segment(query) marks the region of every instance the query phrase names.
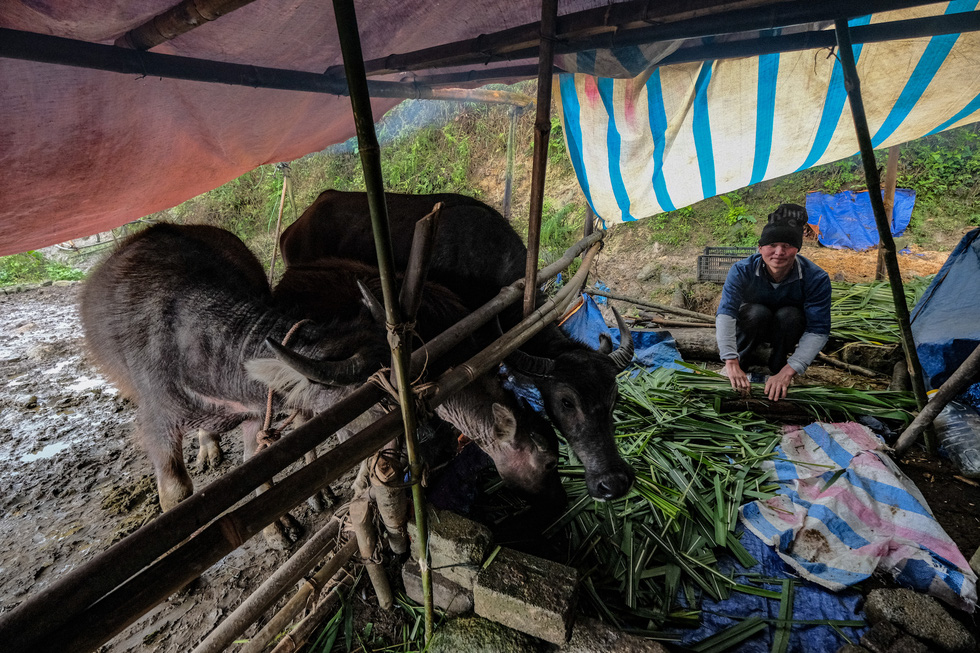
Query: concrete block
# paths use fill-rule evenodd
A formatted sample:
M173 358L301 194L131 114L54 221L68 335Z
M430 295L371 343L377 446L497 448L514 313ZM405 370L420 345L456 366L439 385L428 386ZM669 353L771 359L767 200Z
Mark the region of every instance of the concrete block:
M434 510L430 511L428 520L430 565L431 569L468 590L472 590L478 573L489 552L492 536L487 527L449 511ZM416 562L419 558L417 531L414 519L409 522L409 535L411 539L411 553Z
M975 652L976 648L976 640L964 626L950 615L935 598L904 588L896 589L877 589L870 592L867 596L864 609L870 623L875 624L885 621L891 622L905 632L923 641L932 644L934 649L957 653Z
M573 611L577 595L578 573L575 569L544 559L520 553L511 549L501 548L487 568L481 571L474 588L474 610L478 615L555 644L563 644L568 641L573 619Z
M627 634L609 625L595 619L580 616L576 618L570 640L566 644L556 647L555 652L560 653L667 653L668 649L658 642Z
M894 642L894 643L887 653L930 653L930 647L910 635L904 635Z
M440 574L432 571L433 601L435 606L445 611L452 616L466 613L473 610L473 596L472 591L466 589L458 584L447 579ZM419 604L424 604L421 574L417 561L411 558L402 566L402 577L407 596Z
M492 621L478 617L470 617L452 619L436 629L426 651L430 653L539 653L543 648L543 643L529 636Z

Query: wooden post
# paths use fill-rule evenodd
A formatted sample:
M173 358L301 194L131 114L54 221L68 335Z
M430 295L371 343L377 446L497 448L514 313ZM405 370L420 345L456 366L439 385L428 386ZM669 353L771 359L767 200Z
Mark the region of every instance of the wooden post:
M377 533L373 523L370 500L366 495L354 500L351 505L349 514L357 541L362 563L366 568L378 599L379 606L387 611L393 604L393 595L385 572L377 556L379 551Z
M884 256L901 336L902 343L908 365L916 400L920 411L927 402L922 372L911 331L909 310L904 292L893 239L885 213L881 193L881 188L872 143L860 90L860 82L857 73L847 21L838 19L835 26L839 47L839 55L844 75L845 85L864 166L867 185ZM928 441L933 438L926 438L931 450L933 443Z
M586 218L583 233L583 237L589 236L595 229L596 215L591 206L592 205L586 204Z
M558 0L542 0L542 12L540 28L540 38L537 103L533 151L532 176L528 233L528 248L526 265L523 314L526 317L534 311L537 286L534 282L538 265L538 259L544 188L551 123L550 117L555 30Z
M412 489L420 550L425 558L420 562L425 615L425 641L430 641L434 620L431 577L428 563L427 526L424 494L421 486L422 466L417 452L415 403L408 373L410 363L405 342L402 315L395 286L395 272L384 192L379 147L376 134L353 0L334 0L333 4L354 117L374 236L392 352L392 369L397 382L398 396L404 428L405 446L413 481Z
M519 110L517 106L512 106L509 112L509 126L506 155L505 184L503 200L503 216L509 223L511 215L512 193L514 166L514 152L515 148L517 119L519 114Z
M894 220L893 215L894 203L897 181L897 172L901 145L896 145L889 148L883 202L887 220L890 231L894 231ZM886 276L885 259L883 249L879 241L875 280L884 280Z

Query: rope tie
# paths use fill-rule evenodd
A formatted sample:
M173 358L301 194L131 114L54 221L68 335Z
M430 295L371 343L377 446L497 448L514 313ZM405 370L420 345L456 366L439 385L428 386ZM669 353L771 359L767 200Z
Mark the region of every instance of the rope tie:
M256 435L256 453L257 453L267 448L276 442L281 438L282 430L291 423L297 416L299 411L294 412L279 428L272 428L273 408L273 401L274 391L270 386L267 397L266 412L263 428ZM292 326L284 337L281 344L285 347L297 330L303 325L312 320L304 319L297 322Z

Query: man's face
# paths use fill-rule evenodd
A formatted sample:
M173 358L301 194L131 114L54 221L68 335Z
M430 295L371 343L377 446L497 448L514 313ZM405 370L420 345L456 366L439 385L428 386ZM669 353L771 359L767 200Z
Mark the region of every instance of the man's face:
M799 249L789 243L777 243L764 245L759 247L759 251L767 267L772 275L780 279L792 268L794 262Z

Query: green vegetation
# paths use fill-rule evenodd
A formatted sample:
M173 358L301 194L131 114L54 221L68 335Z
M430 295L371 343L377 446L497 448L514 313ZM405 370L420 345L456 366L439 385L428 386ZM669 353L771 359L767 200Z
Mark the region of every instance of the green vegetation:
M4 257L0 257L0 286L6 286L23 283L34 283L49 280L79 280L84 278L84 273L61 263L47 259L39 252L33 251Z

